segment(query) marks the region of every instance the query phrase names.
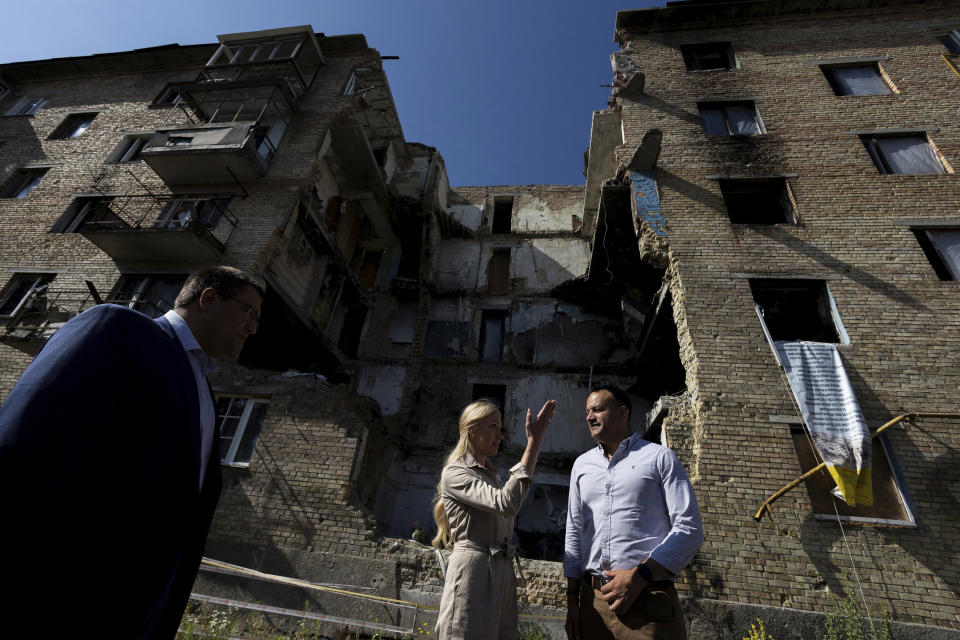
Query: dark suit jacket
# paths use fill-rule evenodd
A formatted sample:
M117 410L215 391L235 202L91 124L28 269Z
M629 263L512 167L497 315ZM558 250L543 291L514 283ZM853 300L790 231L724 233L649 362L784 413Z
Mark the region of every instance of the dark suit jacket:
M129 308L101 304L73 318L51 337L0 407L0 491L2 495L0 549L6 557L0 575L7 598L0 599L0 616L5 637L59 637L93 632L106 638L173 638L187 601L221 487L218 438L215 434L202 492L199 488L200 426L196 383L185 353L166 319L151 320Z

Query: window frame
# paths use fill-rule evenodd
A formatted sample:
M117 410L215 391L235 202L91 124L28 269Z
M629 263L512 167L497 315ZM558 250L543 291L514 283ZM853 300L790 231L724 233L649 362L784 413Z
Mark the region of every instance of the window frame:
M123 138L110 153L104 162L108 164L119 164L132 163L142 161L141 153L148 142L152 134L150 131L143 133L135 133L125 134ZM130 156L133 151L133 157Z
M871 96L882 96L893 95L898 92L890 79L877 61L872 61L868 62L833 64L822 64L818 66L834 93L836 97ZM862 69L865 68L871 68L887 90L886 92L878 93L847 93L841 92L843 88L839 82L835 74L836 71L846 69Z
M0 292L0 310L6 305L17 288L18 283L33 280L9 314L0 314L0 319L8 320L16 317L27 303L32 299L35 294L46 289L53 280L57 274L44 272L45 273L14 273Z
M960 55L960 29L945 29L936 31L933 35L947 51L949 54Z
M789 181L786 176L760 176L756 177L718 177L718 183L730 223L738 225L768 225L785 224L794 225L798 224L799 218L797 206ZM786 206L781 206L781 219L775 222L765 221L755 221L745 222L740 219L742 215L738 209L736 213L731 209L730 198L740 195L744 192L736 189L726 190L725 186L740 188L751 184L762 185L771 184L770 195L775 195L784 202ZM777 189L779 193L773 194L773 188ZM756 188L753 192L760 192Z
M230 445L225 455L220 456L220 465L235 468L249 468L253 454L269 409L270 397L225 393L215 393L215 427L220 434L223 422L229 415L234 399L242 399L246 401L242 412L238 419L237 427L232 436ZM256 432L252 437L252 442L250 448L250 458L244 461L236 461L236 454L248 433L250 417L257 405L265 405L261 423L256 426ZM217 405L221 400L230 399L226 409L226 413L221 414Z
M193 81L177 81L168 83L154 96L149 105L150 108L172 108L177 106L182 101L183 95L178 89L182 87L192 85ZM172 99L164 99L172 93Z
M151 299L149 291L150 287L159 280L164 279L171 280L175 278L180 278L180 287L187 278L187 274L139 273L125 273L120 276L110 295L110 301L130 308L152 318L156 318L164 315L165 311L161 311L161 305ZM158 302L168 304L169 308L174 308L175 299L168 301L156 295ZM154 313L148 314L137 307L141 305L151 307ZM140 280L134 287L125 288L126 281L135 281ZM130 291L129 299L120 299L120 294Z
M0 199L24 199L39 185L43 178L49 170L49 167L18 167L12 171L10 176L0 186Z
M939 226L935 227L914 226L910 228L940 281L960 281L960 265L956 266L943 253L935 240L931 237L931 233L943 232L947 231L960 232L960 226Z
M907 518L902 520L839 513L840 510L846 510L850 507L840 506L834 513L817 511L817 503L826 500L833 500L836 507L838 499L822 486L833 482L824 468L818 481L815 476L803 483L810 503L810 507L814 520L836 522L838 518L843 522L904 527L915 527L917 510L907 483L905 476L886 433L882 433L876 438L870 438L881 450L885 459L894 488ZM805 462L797 446L798 437L809 450L807 456L812 455L815 463L823 462L811 441L811 435L800 416L771 416L771 422L786 423L789 427L791 446L795 453L800 474L806 473L815 466ZM871 454L871 474L880 458ZM824 493L815 497L815 491Z
M766 135L766 129L755 100L747 99L743 100L727 100L717 101L713 100L697 101L697 107L701 117L701 123L704 134L711 138L746 138ZM728 111L732 107L750 108L753 112L755 124L759 132L746 134L740 133L734 133ZM719 111L727 130L726 134L709 133L704 113L705 110Z
M949 167L930 138L926 131L914 131L905 133L887 134L878 133L872 134L860 134L859 138L866 149L878 172L882 175L944 175L950 173ZM908 173L893 171L888 159L884 154L878 141L884 139L907 139L914 138L923 140L937 161L940 168L939 172Z
M749 277L748 282L751 295L751 300L755 308L759 308L763 313L760 317L765 333L769 335L771 340L780 341L797 341L810 340L810 338L786 337L782 335L773 335L773 331L769 327L769 320L766 316L767 310L757 298L757 292L754 287L755 282L760 287L768 287L765 291L772 291L778 283L786 289L792 283L796 289L800 284L805 284L810 288L815 285L820 284L825 298L826 308L815 308L811 310L818 315L821 322L825 323L828 319L832 322L832 327L837 339L836 341L814 340L818 342L827 342L838 345L847 345L852 342L844 326L827 279L805 277L801 278L766 277Z
M683 58L687 71L714 71L733 70L738 68L738 61L732 46L732 43L728 41L716 41L714 42L705 42L680 45L681 54ZM727 66L721 67L707 67L705 68L701 66L701 58L704 52L708 47L723 48L722 54L725 54Z
M21 96L17 101L6 110L4 116L33 116L50 101L47 97L42 97Z
M55 129L50 134L47 139L50 140L70 140L75 139L83 135L89 128L100 112L75 112L67 115Z

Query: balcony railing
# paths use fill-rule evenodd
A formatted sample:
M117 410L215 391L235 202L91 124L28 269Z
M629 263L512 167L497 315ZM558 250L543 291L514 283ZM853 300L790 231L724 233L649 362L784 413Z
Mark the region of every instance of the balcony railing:
M4 340L45 340L71 318L94 305L92 294L88 290L80 291L62 291L50 292L48 287L43 287L29 294L20 306L17 313L11 317L0 319L2 326L0 334Z
M151 196L125 195L113 197L93 198L80 204L77 213L76 231L82 234L114 258L127 260L176 259L202 259L219 257L235 231L237 219L227 206L228 198L193 196Z

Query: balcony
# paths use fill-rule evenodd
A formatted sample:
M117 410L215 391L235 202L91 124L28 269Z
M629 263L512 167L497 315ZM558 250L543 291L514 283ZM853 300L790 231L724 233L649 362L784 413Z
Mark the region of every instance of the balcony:
M117 261L186 260L204 260L220 258L237 225L237 219L227 207L230 198L203 196L174 197L128 196L78 198L67 212L64 231L80 233Z
M198 82L227 84L268 80L282 83L296 100L308 89L314 80L324 59L311 27L302 26L262 31L231 34L218 36L221 45L204 67Z
M279 119L273 121L259 120L220 122L183 127L158 129L141 149L141 157L172 190L176 191L201 185L235 184L259 179L266 173L269 163L286 128L287 120Z
M0 317L0 339L7 341L44 341L71 318L96 304L90 291L64 291L50 292L47 284L32 290L19 304L14 314L10 316Z
M66 290L51 292L46 285L29 293L20 304L15 314L8 316L0 316L0 341L22 344L36 343L26 348L34 355L39 346L70 319L97 304L109 303L127 306L151 318L159 317L173 307L173 296L161 297L149 291L131 293L127 290L120 290L111 298L100 300L89 290L78 291Z

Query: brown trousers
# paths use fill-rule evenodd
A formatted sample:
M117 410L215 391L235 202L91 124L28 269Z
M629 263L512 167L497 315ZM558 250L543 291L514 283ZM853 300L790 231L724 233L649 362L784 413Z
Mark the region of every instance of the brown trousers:
M581 638L585 640L686 640L686 626L676 589L671 581L663 581L652 583L637 599L626 613L619 616L610 610L599 589L594 590L587 581L581 581L580 610Z

